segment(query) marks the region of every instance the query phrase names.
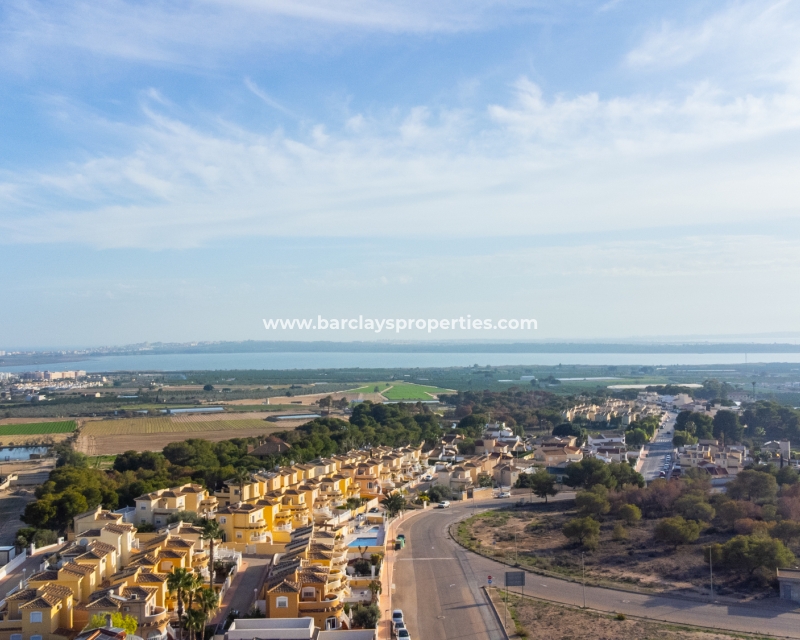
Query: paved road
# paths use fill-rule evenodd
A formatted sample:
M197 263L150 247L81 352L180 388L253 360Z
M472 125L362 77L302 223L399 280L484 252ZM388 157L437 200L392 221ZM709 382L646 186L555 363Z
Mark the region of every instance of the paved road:
M674 412L669 412L668 417L664 424L664 428L657 430L655 441L646 446L647 457L644 462L641 472L647 482L659 477L664 465L667 464L667 455L673 455L669 465L669 469L665 470L667 478L672 465L676 462L673 450L672 439L674 432L674 424L677 414Z
M397 589L391 606L404 610L412 638L418 640L467 638L495 640L503 637L480 591L480 587L486 585L488 574L499 579L508 567L464 550L449 538L447 531L450 524L473 511L467 504L446 510L434 510L419 515L400 526L408 541L405 549L397 553L393 580ZM585 594L587 608L609 612L620 612L628 615L739 632L764 633L786 638L800 638L800 612L790 603L776 599L756 604L716 603L662 596L651 596L595 587L586 587ZM582 606L584 595L582 585L528 573L525 593L558 603ZM500 501L478 503L478 510L500 506Z

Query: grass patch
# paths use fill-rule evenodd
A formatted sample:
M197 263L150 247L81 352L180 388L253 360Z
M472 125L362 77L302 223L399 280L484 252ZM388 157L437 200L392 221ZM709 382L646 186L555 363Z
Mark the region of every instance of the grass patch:
M60 433L68 433L76 430L76 423L71 419L66 421L42 422L18 424L0 425L0 436L23 435L38 435Z

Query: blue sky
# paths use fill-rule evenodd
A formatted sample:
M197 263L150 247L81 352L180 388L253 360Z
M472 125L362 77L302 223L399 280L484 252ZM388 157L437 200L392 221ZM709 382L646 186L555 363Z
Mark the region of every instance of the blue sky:
M303 338L298 334L266 335L260 318L322 315L536 317L540 330L492 338L608 338L697 334L751 334L797 330L800 313L800 143L800 2L487 1L236 0L183 3L84 0L73 4L10 0L0 6L0 249L6 277L0 315L0 348L185 340Z

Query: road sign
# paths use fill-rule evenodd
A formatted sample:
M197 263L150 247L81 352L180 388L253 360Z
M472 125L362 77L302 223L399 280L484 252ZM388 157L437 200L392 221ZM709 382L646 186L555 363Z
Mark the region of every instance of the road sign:
M518 586L523 587L525 586L525 572L505 572L505 586L508 587Z
M489 575L488 578L488 584L490 585L492 584L492 580L493 580L491 575Z

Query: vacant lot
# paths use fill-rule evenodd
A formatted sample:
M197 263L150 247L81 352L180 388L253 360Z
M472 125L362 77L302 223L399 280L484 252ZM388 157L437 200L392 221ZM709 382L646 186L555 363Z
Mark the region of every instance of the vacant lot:
M25 435L23 436L65 433L69 433L75 430L77 424L72 419L66 421L32 422L0 425L0 436Z
M646 592L666 592L708 595L709 569L702 556L702 546L729 539L730 535L704 531L695 543L675 549L653 539L654 520L642 520L638 525L625 528L627 539L615 539L613 529L618 520L608 517L602 521L599 544L595 550L585 552L585 564L587 580L603 586L617 585ZM581 549L572 544L562 533L563 524L577 514L573 511L565 511L565 503L555 503L547 506L539 505L535 511L507 509L489 511L466 520L458 529L459 542L482 554L542 572L577 578L581 575ZM743 584L739 576L715 571L714 579L716 595L734 595L743 598L763 597L775 593L769 586L756 584Z
M15 541L17 532L22 527L27 526L19 519L24 510L27 503L35 499L35 497L32 492L19 491L14 494L3 493L0 497L0 546L13 545Z
M264 420L265 416L274 414L258 413L220 414L186 414L170 416L87 421L76 444L78 450L91 456L116 454L129 450L146 451L159 451L169 443L194 438L200 438L211 441L220 441L234 438L255 437L277 432L291 430L307 422L303 420L272 422Z
M740 639L757 640L766 637L747 634L732 635L722 632L708 632L680 626L634 619L618 620L614 616L578 610L545 602L530 598L522 598L510 593L508 600L509 608L509 631L513 634L514 628L532 638L543 640L732 640ZM499 614L503 617L506 598L498 590L492 589L490 594Z

